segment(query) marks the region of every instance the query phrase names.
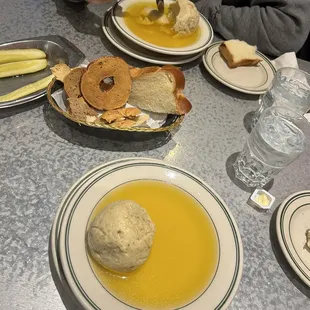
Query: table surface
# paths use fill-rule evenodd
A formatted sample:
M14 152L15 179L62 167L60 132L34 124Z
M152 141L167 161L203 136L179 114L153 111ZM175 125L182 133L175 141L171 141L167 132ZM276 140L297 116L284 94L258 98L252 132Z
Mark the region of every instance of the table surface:
M125 137L119 134L111 136L102 131L84 130L69 123L50 108L45 98L23 106L0 111L0 132L1 138L0 177L0 309L22 309L61 310L65 309L51 276L48 255L49 232L57 209L65 193L78 178L95 166L119 158L140 156L161 159L188 170L202 178L225 200L236 220L242 237L244 249L244 270L238 292L229 309L310 309L309 290L296 276L289 267L279 249L275 236L273 211L261 213L245 204L251 193L236 185L229 176L230 167L236 153L241 150L248 133L244 125L244 116L258 107L257 98L232 91L211 78L200 63L184 66L187 83L185 93L192 102L193 110L186 118L180 129L171 135L167 134ZM113 54L122 56L132 65L141 66L146 65L126 56L112 47L102 33L100 26L102 17L108 5L69 6L62 0L0 0L1 42L51 34L63 35L84 52L89 61L99 56ZM310 188L309 151L276 177L270 191L277 198L276 206L287 196L297 191ZM300 67L310 73L310 63L300 61Z

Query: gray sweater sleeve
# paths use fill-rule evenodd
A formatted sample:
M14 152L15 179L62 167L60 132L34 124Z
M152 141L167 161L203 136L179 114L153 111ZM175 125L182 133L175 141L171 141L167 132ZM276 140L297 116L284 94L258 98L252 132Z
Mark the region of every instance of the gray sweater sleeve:
M271 55L277 56L286 52L293 51L297 52L305 42L310 30L310 0L255 0L249 1L249 6L236 7L234 6L222 5L222 0L198 0L195 4L200 12L208 18L215 32L217 32L226 39L239 39L244 40L250 44L257 45L258 49L264 53Z

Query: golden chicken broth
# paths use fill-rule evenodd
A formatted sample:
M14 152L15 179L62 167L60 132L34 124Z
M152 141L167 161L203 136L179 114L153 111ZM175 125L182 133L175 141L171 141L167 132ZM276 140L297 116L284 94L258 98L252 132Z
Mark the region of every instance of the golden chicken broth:
M90 256L90 262L95 273L105 288L116 297L125 303L135 307L146 309L170 309L182 306L198 297L206 288L214 276L218 260L218 244L216 234L212 223L204 210L190 195L171 185L158 181L133 181L114 189L101 200L94 212L92 218L96 216L107 204L119 200L134 200L146 209L156 226L156 233L150 255L144 265L132 273L120 275L107 270L97 263Z
M145 7L150 7L156 9L156 4L151 3L147 2L143 3L139 2L139 3L132 5L128 7L124 14L124 19L127 26L135 35L144 40L152 44L163 47L175 48L184 47L188 46L196 42L199 38L201 32L199 28L193 33L187 36L177 36L172 30L173 24L163 25L156 24L146 25L140 23L138 18L141 18L141 13ZM165 6L165 12L168 13L168 6Z

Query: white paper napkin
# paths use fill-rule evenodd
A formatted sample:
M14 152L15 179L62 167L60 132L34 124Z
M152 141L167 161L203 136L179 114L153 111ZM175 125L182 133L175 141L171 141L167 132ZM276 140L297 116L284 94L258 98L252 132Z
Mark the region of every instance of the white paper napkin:
M271 62L278 71L280 68L287 67L299 68L296 55L295 52L288 52L290 53L286 53L271 61Z
M304 116L310 123L310 113L306 113Z
M84 61L78 66L81 67L87 67L89 63L90 63L88 59L84 59Z

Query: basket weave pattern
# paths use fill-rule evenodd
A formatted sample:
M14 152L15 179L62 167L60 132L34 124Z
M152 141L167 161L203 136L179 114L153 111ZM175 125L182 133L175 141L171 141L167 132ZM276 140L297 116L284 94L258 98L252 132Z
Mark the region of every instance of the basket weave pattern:
M174 121L171 125L153 129L151 128L141 127L137 127L123 128L104 123L103 121L101 122L85 122L77 119L73 117L67 112L62 110L57 104L52 96L52 95L55 90L55 88L56 78L54 78L48 86L47 91L47 95L48 101L53 108L58 112L68 119L79 124L91 127L107 129L112 130L129 131L134 132L161 132L171 130L175 128L180 125L184 118L184 115L178 116L176 117Z

